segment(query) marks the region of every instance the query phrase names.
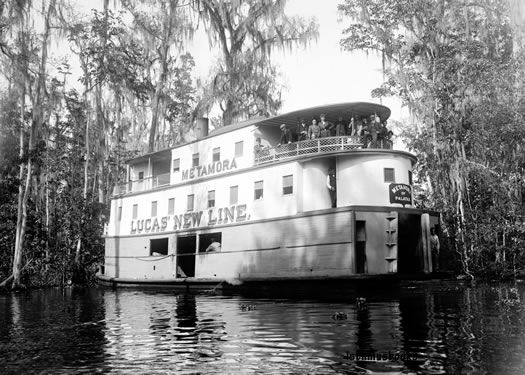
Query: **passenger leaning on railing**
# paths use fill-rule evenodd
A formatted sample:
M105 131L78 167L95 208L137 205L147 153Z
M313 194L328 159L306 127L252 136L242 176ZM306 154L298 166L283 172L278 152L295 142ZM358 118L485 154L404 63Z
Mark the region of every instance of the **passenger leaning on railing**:
M287 128L286 124L281 124L280 128L281 130L281 135L280 140L278 146L280 146L283 144L288 144L292 143L293 140L291 131Z
M254 152L256 157L257 157L261 156L262 150L263 152L263 147L261 143L261 138L257 136L256 141L254 148Z
M261 138L257 136L256 141L254 148L254 153L256 158L264 157L269 155L269 147L267 146L263 146L262 143Z
M303 141L308 139L308 126L306 125L306 121L303 119L301 119L300 123L297 128L297 140L299 141Z

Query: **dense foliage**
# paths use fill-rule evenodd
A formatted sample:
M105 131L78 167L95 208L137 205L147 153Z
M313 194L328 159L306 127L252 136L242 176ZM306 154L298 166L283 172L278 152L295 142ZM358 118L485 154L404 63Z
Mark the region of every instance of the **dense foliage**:
M525 136L525 95L523 89L525 83L523 34L523 9L518 2L510 0L479 0L472 2L453 0L346 0L339 8L351 21L340 44L346 49L379 52L384 58L385 84L373 93L378 96L398 95L412 112L413 125L406 125L404 136L409 148L419 156L418 180L424 193L422 199L428 207L442 211L442 233L466 274L514 274L525 269L525 226L524 222L525 186L525 157L523 151Z
M124 161L138 153L174 146L191 136L196 117L208 114L213 105L236 96L239 100L222 110L244 116L275 111L279 106L280 87L276 80L269 53L274 46L291 46L299 43L286 38L299 37L303 44L317 25L284 16L285 1L230 2L162 0L158 1L140 0L102 1L102 8L82 12L81 2L62 0L47 0L40 2L15 0L0 2L0 184L0 284L22 287L26 285L56 285L88 282L93 279L95 268L102 262L104 225L108 220L109 201L114 187L125 179ZM228 47L235 60L235 72L229 71L230 76L240 77L231 86L223 83L220 93L216 90L218 65L213 68L207 85L198 85L193 78L194 58L188 51L190 39L203 23L209 26L210 14L206 11L218 5L229 26L235 25L235 46ZM205 30L210 34L210 47L223 56L225 45L217 45L218 34L231 33L221 24L214 24ZM69 55L60 55L59 50L70 50ZM261 44L254 46L255 35ZM268 33L268 41L259 38Z

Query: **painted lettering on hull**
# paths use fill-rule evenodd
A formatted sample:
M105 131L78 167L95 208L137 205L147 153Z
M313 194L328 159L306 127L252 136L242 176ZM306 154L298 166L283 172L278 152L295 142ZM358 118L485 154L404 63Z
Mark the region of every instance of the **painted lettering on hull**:
M164 216L160 218L137 219L131 221L130 234L152 233L163 232L169 228L175 231L201 227L235 223L236 222L242 222L247 220L247 204L241 204L239 205L233 205L229 207L214 208L204 211L187 212L187 213L168 216Z
M207 165L202 166L198 166L188 169L182 171L181 174L182 181L196 178L205 177L205 176L237 169L236 159L235 158L231 160L227 159L222 161L218 161Z

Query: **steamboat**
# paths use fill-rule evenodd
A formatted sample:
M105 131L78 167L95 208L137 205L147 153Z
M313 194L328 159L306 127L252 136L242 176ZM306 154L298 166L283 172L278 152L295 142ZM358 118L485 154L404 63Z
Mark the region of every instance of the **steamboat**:
M363 131L355 131L355 119L371 118L384 124L391 113L387 107L372 103L352 102L308 108L273 117L252 119L208 132L208 120L199 119L194 141L134 158L127 163L127 182L116 187L111 202L111 212L105 235L105 262L97 276L101 283L116 285L182 285L186 286L231 285L280 281L310 281L373 278L398 278L404 275L429 275L433 270L430 235L431 228L438 229L439 213L415 208L412 193L412 173L417 157L405 151L394 150L389 140L363 137ZM343 120L346 129L317 138L310 136L302 139L298 133L292 141L282 143L283 128L294 130L301 119L318 119L321 112L330 125Z

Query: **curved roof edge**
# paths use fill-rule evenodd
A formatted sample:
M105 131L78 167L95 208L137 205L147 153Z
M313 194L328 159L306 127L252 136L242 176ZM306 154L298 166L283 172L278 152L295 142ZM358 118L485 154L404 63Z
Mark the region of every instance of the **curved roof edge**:
M309 125L312 118L319 119L319 114L324 113L328 121L335 122L341 115L346 121L352 116L368 116L376 113L383 121L389 118L391 112L389 108L380 104L365 102L345 102L341 103L316 106L293 111L271 117L256 117L221 127L210 132L208 136L183 143L162 150L140 155L131 159L126 162L138 161L150 156L154 157L163 155L166 151L174 149L206 139L250 126L254 125L261 126L273 126L278 127L284 123L291 126L296 126L303 117Z
M288 125L295 126L299 124L300 119L304 118L309 125L313 118L319 119L320 114L325 113L327 121L335 122L341 115L345 120L349 120L351 116L369 116L376 113L382 121L387 120L390 116L391 112L389 108L380 104L365 102L345 102L343 103L316 106L293 111L267 118L262 117L256 118L219 128L211 132L209 136L213 136L226 133L230 131L242 128L250 125L267 126L278 126L284 123Z

